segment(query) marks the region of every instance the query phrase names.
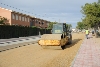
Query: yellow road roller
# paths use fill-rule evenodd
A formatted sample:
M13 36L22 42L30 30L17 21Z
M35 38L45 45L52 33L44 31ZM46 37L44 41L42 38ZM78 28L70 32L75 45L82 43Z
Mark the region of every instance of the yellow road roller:
M53 27L51 31L52 34L43 34L40 39L39 41L38 39L38 44L42 46L44 48L51 48L49 47L53 48L54 46L54 49L65 49L65 45L67 44L71 44L72 42L72 36L70 28L66 26L66 23L56 23L58 24L53 24Z

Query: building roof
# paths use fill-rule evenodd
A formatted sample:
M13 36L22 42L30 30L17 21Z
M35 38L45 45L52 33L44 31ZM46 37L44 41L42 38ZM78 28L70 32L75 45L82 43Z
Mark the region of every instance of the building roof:
M12 10L0 7L2 9L7 10L11 12L23 15L28 16L32 18L36 18L35 17L22 13Z
M0 7L2 9L7 10L11 12L12 12L12 10Z
M19 14L31 17L31 18L35 18L41 20L49 22L49 21L42 19L32 16L25 14L12 10L5 8L0 7L2 9L10 11L10 12Z

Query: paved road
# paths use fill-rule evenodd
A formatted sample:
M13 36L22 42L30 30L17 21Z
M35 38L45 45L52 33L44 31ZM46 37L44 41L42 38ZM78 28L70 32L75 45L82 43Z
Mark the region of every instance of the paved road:
M40 36L31 36L29 37L22 37L18 38L4 39L0 39L0 52L3 51L10 49L17 48L18 47L25 46L30 44L35 43L40 39Z
M37 36L33 36L25 37L14 38L6 39L0 39L0 42L3 42L16 40L24 39L31 38L40 37L38 34Z
M17 38L5 39L0 39L0 46L4 46L16 44L27 42L36 41L41 37L39 36L32 36L28 37L21 37Z

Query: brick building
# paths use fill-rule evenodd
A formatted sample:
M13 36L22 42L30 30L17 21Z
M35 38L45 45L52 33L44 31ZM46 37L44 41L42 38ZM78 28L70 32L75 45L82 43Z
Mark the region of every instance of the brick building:
M32 18L31 20L33 21L29 24L32 26L35 26L41 28L47 28L49 24L49 21L44 20L39 18Z
M38 18L33 17L25 14L21 13L11 10L3 8L0 7L0 16L7 18L8 21L6 22L10 25L16 25L29 26L35 26L39 27L44 28L48 27L49 22L45 20Z

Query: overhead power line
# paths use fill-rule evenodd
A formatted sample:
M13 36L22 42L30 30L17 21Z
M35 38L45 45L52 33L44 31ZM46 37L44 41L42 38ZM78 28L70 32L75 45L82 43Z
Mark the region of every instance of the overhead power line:
M30 12L17 8L7 4L1 3L0 4L13 8L24 12L31 13L29 14L40 16L45 18L45 17L45 16L38 15L31 12ZM48 17L46 17L46 18L50 18ZM12 9L11 8L11 10L12 10ZM46 15L46 14L45 13L45 15ZM53 19L53 18L52 17L52 19Z

